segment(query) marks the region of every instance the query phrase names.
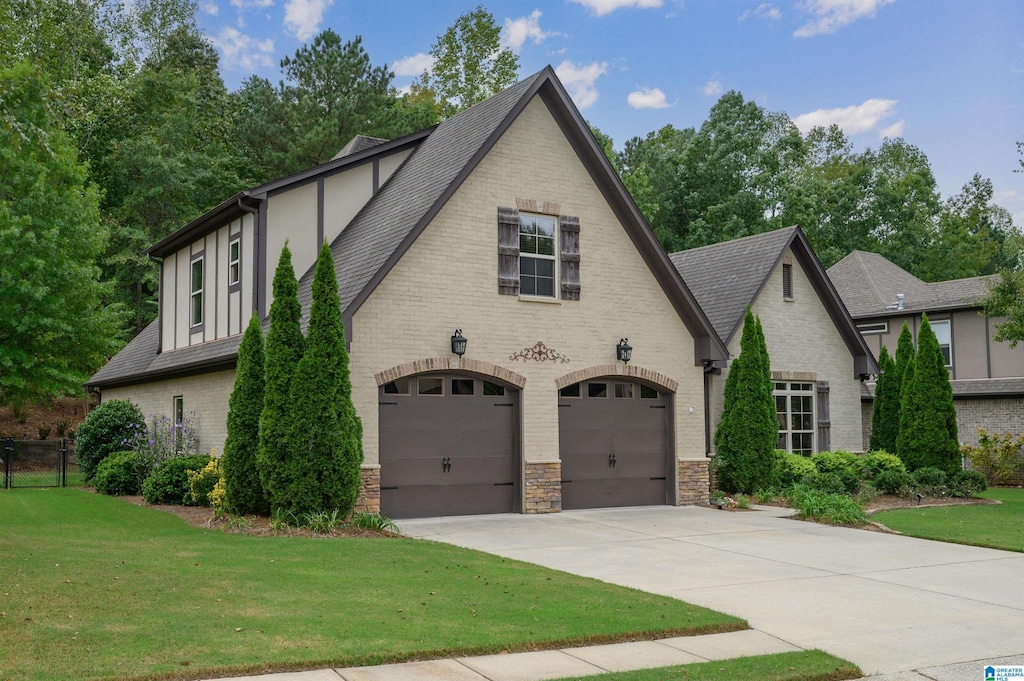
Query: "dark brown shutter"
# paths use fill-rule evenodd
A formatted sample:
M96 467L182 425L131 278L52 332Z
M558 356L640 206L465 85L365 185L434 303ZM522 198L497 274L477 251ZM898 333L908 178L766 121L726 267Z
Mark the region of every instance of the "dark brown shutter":
M567 300L580 300L580 245L579 238L580 226L578 217L566 216L559 216L560 232L560 264L561 298Z
M817 419L817 451L820 452L830 451L830 420L829 397L830 390L828 381L817 381L817 388L816 403Z
M519 295L520 288L519 245L519 233L520 223L519 212L516 208L498 207L498 274L499 294L506 295Z

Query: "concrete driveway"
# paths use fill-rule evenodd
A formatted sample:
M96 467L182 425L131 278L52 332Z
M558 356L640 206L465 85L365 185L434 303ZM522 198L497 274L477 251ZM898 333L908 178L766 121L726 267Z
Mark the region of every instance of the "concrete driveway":
M549 515L506 515L407 520L400 523L406 535L450 543L688 601L747 619L752 627L803 648L819 648L857 663L866 674L918 670L943 665L1024 656L1024 555L852 529L830 527L783 518L777 510L733 513L694 507L644 507L563 512ZM980 665L967 665L968 678L982 678Z

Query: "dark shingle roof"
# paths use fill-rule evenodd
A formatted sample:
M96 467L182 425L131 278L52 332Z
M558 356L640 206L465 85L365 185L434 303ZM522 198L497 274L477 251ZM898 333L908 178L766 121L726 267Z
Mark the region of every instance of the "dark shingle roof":
M747 305L752 302L784 250L792 240L797 228L791 227L671 254L670 259L710 320L719 335L727 344L742 321Z
M931 283L927 283L912 275L879 254L855 250L828 270L828 274L850 312L856 318L901 314L907 312L919 312L941 309L977 307L987 293L988 284L994 277L986 276ZM888 308L896 302L898 294L904 294L904 306L902 311Z
M336 160L352 154L357 153L390 141L386 139L361 135L356 135L330 160Z

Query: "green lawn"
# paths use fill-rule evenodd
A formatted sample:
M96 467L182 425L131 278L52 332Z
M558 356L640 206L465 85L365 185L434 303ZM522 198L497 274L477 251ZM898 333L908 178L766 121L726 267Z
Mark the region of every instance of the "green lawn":
M776 654L690 664L670 667L604 674L577 678L573 681L678 681L682 679L689 681L832 681L861 678L862 674L856 665L823 652L814 650Z
M978 496L1001 501L1001 505L952 506L885 511L874 515L872 519L892 529L917 537L1015 551L1024 552L1024 488L991 488Z
M542 648L747 628L741 620L689 604L443 544L395 538L355 539L250 536L191 527L175 516L80 490L2 490L0 501L0 679L187 678L277 670L356 665L421 658Z

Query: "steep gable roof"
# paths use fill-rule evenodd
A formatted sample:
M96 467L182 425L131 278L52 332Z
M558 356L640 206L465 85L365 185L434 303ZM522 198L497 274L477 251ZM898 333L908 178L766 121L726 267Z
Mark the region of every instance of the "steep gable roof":
M858 318L863 317L893 315L934 310L977 307L988 292L988 284L993 280L994 276L984 276L931 283L927 283L909 273L879 254L855 250L830 268L828 274L852 315ZM904 294L903 309L894 308L898 294Z
M877 363L801 229L795 226L671 254L671 260L713 322L721 338L728 344L741 326L747 306L753 304L788 248L792 251L854 359L854 375L859 376L879 373Z
M378 145L388 142L387 139L361 135L356 135L330 160L336 160L352 154L364 151Z

